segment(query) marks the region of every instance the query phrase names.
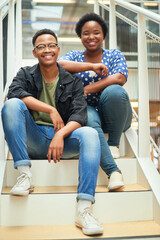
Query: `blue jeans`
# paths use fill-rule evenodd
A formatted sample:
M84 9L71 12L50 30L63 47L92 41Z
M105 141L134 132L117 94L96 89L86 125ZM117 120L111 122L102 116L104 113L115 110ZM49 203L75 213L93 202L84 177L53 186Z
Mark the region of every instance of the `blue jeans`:
M22 165L27 165L31 166L30 158L33 159L46 159L47 152L51 141L54 136L53 127L46 126L42 125L37 125L30 114L24 102L17 98L13 98L5 102L5 103L2 109L2 121L5 135L7 143L12 154L14 161L14 167L16 168ZM89 127L81 127L72 132L64 141L64 145L63 158L71 158L79 154L79 166L78 170L79 174L78 195L77 199L85 199L94 202L94 198L97 179L99 169L100 159L100 145L99 138L97 132L93 129Z
M112 156L110 151L109 146L119 146L121 134L129 128L131 124L132 116L132 111L128 95L124 88L119 85L111 85L103 90L100 97L99 103L97 108L88 105L88 121L87 125L92 127L96 129L99 135L100 142L101 148L101 160L100 164L102 168L109 177L112 172L119 170ZM105 137L104 133L108 133L109 136L108 143Z

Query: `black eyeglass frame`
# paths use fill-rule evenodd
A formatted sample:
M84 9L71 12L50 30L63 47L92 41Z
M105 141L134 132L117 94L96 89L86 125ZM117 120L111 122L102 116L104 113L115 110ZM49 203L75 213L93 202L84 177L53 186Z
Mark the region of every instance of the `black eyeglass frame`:
M49 47L50 48L49 44L50 45L54 45L58 47L58 43L50 42L52 43L47 44L49 45L43 44L40 44L34 47L34 49L40 50L39 47L40 46L44 46L43 50L44 49L46 49L44 48Z

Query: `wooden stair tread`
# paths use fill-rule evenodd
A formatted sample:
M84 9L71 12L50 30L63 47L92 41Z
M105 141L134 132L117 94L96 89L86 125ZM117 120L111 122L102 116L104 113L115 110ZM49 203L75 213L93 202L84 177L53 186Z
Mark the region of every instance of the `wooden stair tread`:
M0 227L0 239L7 240L11 240L9 239L16 240L28 240L33 239L31 240L37 239L35 240L60 239L87 239L92 237L85 236L82 232L81 229L78 228L73 225L58 225L56 226L31 226L9 227ZM97 236L97 238L103 238L107 239L114 238L119 237L117 238L129 237L156 236L160 236L160 225L158 224L154 221L140 221L138 222L115 223L110 223L102 224L102 225L104 229L104 234L101 236Z
M12 155L10 151L8 151L7 158L7 160L13 160L13 159ZM131 155L129 156L120 156L120 159L124 159L129 158L130 159L131 158L135 158L135 156ZM77 161L78 157L78 154L75 158ZM74 159L74 158L72 159L73 161Z
M51 194L56 193L54 194L63 193L76 193L77 191L77 186L35 186L34 188L34 192L31 193L34 194ZM122 188L118 190L115 191L118 192L123 192L140 191L147 191L151 190L141 185L137 184L127 184ZM96 188L96 193L108 192L108 187L107 189L106 185L98 185ZM3 194L9 194L9 192L11 189L11 187L4 187L2 193Z

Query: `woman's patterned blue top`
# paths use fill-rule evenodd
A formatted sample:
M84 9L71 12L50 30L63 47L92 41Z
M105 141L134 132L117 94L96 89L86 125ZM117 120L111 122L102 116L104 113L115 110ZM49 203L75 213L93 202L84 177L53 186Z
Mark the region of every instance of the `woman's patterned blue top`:
M101 63L105 64L107 66L108 70L108 75L112 75L116 73L121 73L126 76L127 79L128 75L128 70L125 57L124 56L121 51L114 49L108 50L102 49L103 51L103 55ZM76 73L76 75L80 77L82 81L84 87L90 84L98 81L104 78L106 76L103 76L92 71L85 71L87 72ZM68 60L78 62L85 62L85 60L84 51L72 51L68 53L60 58L59 60ZM101 93L102 92L98 92L96 93L88 94L86 99L88 104L93 106L97 106Z

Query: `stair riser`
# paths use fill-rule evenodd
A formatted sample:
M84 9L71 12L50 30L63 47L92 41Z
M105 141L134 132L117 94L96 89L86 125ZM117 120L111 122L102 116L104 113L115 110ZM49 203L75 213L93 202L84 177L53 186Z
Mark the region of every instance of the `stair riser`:
M77 185L78 183L78 160L64 160L59 163L55 164L53 162L49 164L47 160L32 160L32 169L31 167L32 174L33 184L37 186L52 186ZM134 159L119 159L115 161L123 173L125 184L133 184L137 182L137 167L136 160ZM9 186L13 186L15 183L18 176L18 171L13 168L13 161L7 161L6 178L6 185ZM101 168L100 168L97 185L103 185L107 184L108 180L107 176Z
M27 197L18 197L6 195L2 195L1 202L2 206L1 215L1 226L14 226L37 225L63 225L74 224L76 207L76 194L36 194L34 195L30 195ZM145 192L130 192L108 193L96 193L96 202L93 206L94 213L102 223L115 222L140 221L151 220L153 219L152 198L152 193L149 191Z

